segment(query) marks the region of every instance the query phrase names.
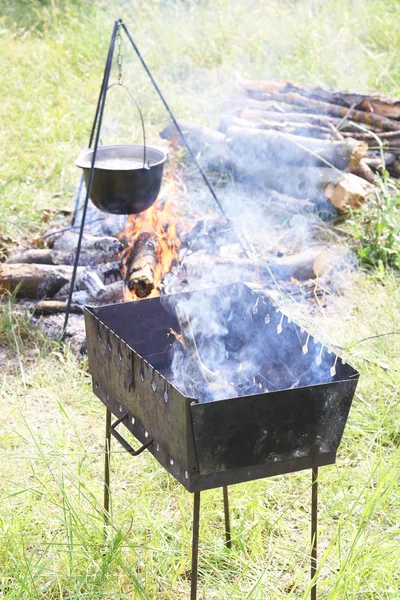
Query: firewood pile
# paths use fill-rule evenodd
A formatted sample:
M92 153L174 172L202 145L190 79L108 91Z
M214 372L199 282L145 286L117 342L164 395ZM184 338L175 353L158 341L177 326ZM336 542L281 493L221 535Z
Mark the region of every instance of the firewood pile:
M323 303L329 290L337 290L337 273L343 274L346 259L335 235L325 235L331 229L328 222L321 238L321 221L310 227L310 215L327 216L359 206L374 192L374 182L384 167L394 177L400 176L400 102L390 98L297 85L288 82L252 81L240 79L241 94L224 102L218 130L185 121L179 123L190 146L222 195L227 178L235 183L235 193L243 196L243 212L253 212L251 196L256 190L258 207L255 230L247 231L240 221L235 233L223 217L208 213L191 221L187 217L192 204L198 210L200 202L185 186L194 170L184 161L182 176L173 160L156 204L141 215L131 215L122 227L115 221L115 231L110 225L113 221L92 207L88 223L104 221L104 226L84 235L71 311L80 315L85 304L106 304L241 280L262 290L278 303L283 295ZM76 225L47 231L35 246L11 250L0 268L0 291L14 292L29 306L33 314L49 319L59 318L59 332L66 307L78 234ZM159 134L170 143L174 152L183 144L173 124L169 124ZM242 239L247 250L245 256L236 235ZM223 203L231 217L229 197ZM185 205L185 219L181 219L180 205ZM302 229L307 221L307 233Z

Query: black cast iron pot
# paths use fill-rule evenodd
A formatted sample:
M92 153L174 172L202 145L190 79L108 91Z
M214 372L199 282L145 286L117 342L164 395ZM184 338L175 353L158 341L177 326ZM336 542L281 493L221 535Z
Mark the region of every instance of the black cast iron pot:
M157 198L160 190L164 165L167 155L162 151L149 146L131 145L98 146L92 184L90 192L90 198L95 206L103 212L118 214L129 214L142 212L151 206ZM80 154L76 162L77 167L82 167L86 186L88 185L89 176L93 155L93 149L89 148Z

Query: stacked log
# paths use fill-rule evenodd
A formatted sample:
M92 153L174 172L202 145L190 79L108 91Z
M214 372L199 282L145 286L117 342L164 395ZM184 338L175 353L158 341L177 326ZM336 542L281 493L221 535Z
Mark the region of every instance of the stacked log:
M339 210L344 210L348 207L357 208L374 192L371 183L353 173L346 172L350 169L359 172L361 163L367 152L367 145L363 142L348 139L344 141L324 141L286 134L282 135L274 131L267 131L250 128L232 127L227 129L226 134L199 126L186 121L180 121L179 124L185 136L190 137L200 151L201 146L211 147L215 140L218 144L219 154L213 153L212 157L206 154L206 166L211 169L223 169L232 173L236 179L274 190L287 196L299 199L311 200L319 207L328 201ZM163 139L174 139L178 134L173 124L169 124L160 134Z
M245 126L244 120L248 122L248 126L264 129L273 129L290 133L324 139L337 139L350 137L366 142L370 148L375 148L382 142L385 150L400 154L400 101L380 94L365 94L308 86L290 82L239 79L239 84L246 95L228 100L225 104L220 126L221 131L226 131L230 118L237 118L241 120L240 126ZM398 176L398 172L393 171L393 176Z

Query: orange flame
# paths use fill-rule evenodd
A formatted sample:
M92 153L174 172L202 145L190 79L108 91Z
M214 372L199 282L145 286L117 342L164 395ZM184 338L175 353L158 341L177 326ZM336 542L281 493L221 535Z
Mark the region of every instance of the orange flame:
M155 203L148 209L142 213L130 215L126 226L120 237L127 239L128 247L123 250L120 255L122 272L126 276L131 256L140 235L144 234L155 235L157 240L156 261L153 274L154 282L154 288L147 297L153 297L161 295L158 287L164 277L171 269L178 259L181 242L177 232L177 206L178 202L186 191L182 173L175 170L174 173L170 173L165 177L163 187ZM138 300L137 295L126 287L125 301Z

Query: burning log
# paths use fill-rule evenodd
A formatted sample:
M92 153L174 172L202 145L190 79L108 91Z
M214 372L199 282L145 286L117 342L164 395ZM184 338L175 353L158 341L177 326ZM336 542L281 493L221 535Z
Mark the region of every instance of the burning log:
M349 107L353 106L357 109L394 119L400 119L400 101L389 97L378 94L372 94L354 93L337 90L301 85L288 82L281 82L265 80L254 81L242 79L240 82L241 86L249 93L261 94L270 93L297 93L307 98L316 99L330 104L334 104Z
M73 267L69 266L60 266L32 264L0 264L0 293L7 291L12 292L16 291L18 297L31 298L48 297L52 297L71 279ZM79 266L77 276L82 276L84 268Z
M125 280L130 291L134 293L139 298L147 297L151 293L154 288L154 277L157 261L158 237L153 231L142 232L137 239L132 249L129 249L129 254L123 258L123 268L125 272Z
M327 165L343 170L353 171L358 169L361 159L366 156L368 149L367 144L348 138L342 141L326 141L277 132L271 130L247 129L239 127L230 127L227 131L227 144L230 150L236 157L236 168L242 161L244 170L248 162L260 165L265 161L277 162L281 165L288 164L309 166L320 165Z

